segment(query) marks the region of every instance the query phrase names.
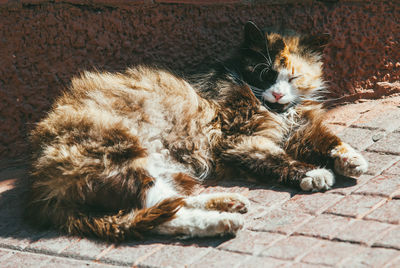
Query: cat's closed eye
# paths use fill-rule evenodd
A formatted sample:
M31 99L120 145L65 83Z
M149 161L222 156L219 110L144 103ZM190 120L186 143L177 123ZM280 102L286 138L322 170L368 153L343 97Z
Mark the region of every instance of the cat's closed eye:
M289 84L290 83L296 79L297 79L302 75L299 75L291 77L288 79Z

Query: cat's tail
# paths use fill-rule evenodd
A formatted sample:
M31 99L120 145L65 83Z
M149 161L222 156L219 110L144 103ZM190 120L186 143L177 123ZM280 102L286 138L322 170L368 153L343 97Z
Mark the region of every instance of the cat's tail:
M110 241L121 241L130 238L142 238L144 233L152 230L159 225L175 218L175 214L185 203L184 198L168 198L159 203L154 206L147 208L132 210L127 212L121 211L115 215L97 216L93 216L86 213L79 212L73 209L64 209L55 213L53 217L49 215L51 223L57 227L62 231L74 235L90 236L99 238Z

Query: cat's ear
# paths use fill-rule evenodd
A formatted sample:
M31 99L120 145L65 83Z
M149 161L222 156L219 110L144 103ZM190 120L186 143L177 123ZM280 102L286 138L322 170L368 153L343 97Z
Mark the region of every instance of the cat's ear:
M329 43L330 39L330 34L326 33L320 33L322 34L311 35L307 35L303 36L300 40L300 44L305 47L313 51L322 53L326 45Z
M258 28L256 24L251 21L248 21L245 25L244 29L245 41L245 45L249 47L250 48L261 48L265 46L265 37L263 32Z

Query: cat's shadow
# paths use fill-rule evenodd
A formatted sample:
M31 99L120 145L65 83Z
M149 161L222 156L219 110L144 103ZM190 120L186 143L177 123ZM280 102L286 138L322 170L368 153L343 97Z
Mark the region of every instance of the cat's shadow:
M3 169L0 173L0 216L2 220L0 222L0 241L5 247L21 248L42 238L48 239L66 237L62 234L52 230L43 231L34 229L25 222L23 218L23 210L27 189L27 180L28 168L26 164L21 166ZM266 183L252 182L237 180L229 181L225 180L223 181L210 181L204 185L204 190L200 193L215 192L236 192L238 193L261 189L289 193L291 197L295 195L314 194L314 193L300 191L290 187L275 183ZM140 245L160 244L171 245L178 245L202 247L216 247L233 238L229 236L206 238L191 238L187 239L179 238L174 238L167 236L155 235L151 235L146 235L143 240L128 241L120 244L116 244L116 246L129 246L134 247ZM336 183L331 191L340 188L344 188L351 187L357 184L357 180L352 178L337 176ZM94 242L102 242L96 239L90 239Z

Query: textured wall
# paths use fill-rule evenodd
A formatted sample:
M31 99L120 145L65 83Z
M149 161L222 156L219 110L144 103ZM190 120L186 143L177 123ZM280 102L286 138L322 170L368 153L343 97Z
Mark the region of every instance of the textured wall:
M271 5L269 0L242 3L233 0L219 1L225 4L203 4L211 1L196 1L201 4L168 4L164 2L197 2L193 1L178 1L76 0L51 3L39 0L0 1L0 158L19 156L28 153L25 139L27 132L48 110L52 102L68 84L71 77L84 69L121 70L130 65L142 62L162 64L178 71L194 70L199 64L207 64L221 58L240 42L243 24L248 20L253 20L259 25L269 26L280 25L303 32L330 32L333 39L325 51L326 78L330 83L331 97L336 98L347 96L347 100L363 97L378 97L400 91L399 85L393 82L400 79L400 5L398 1L351 2L289 1L285 2L300 2L300 4Z

